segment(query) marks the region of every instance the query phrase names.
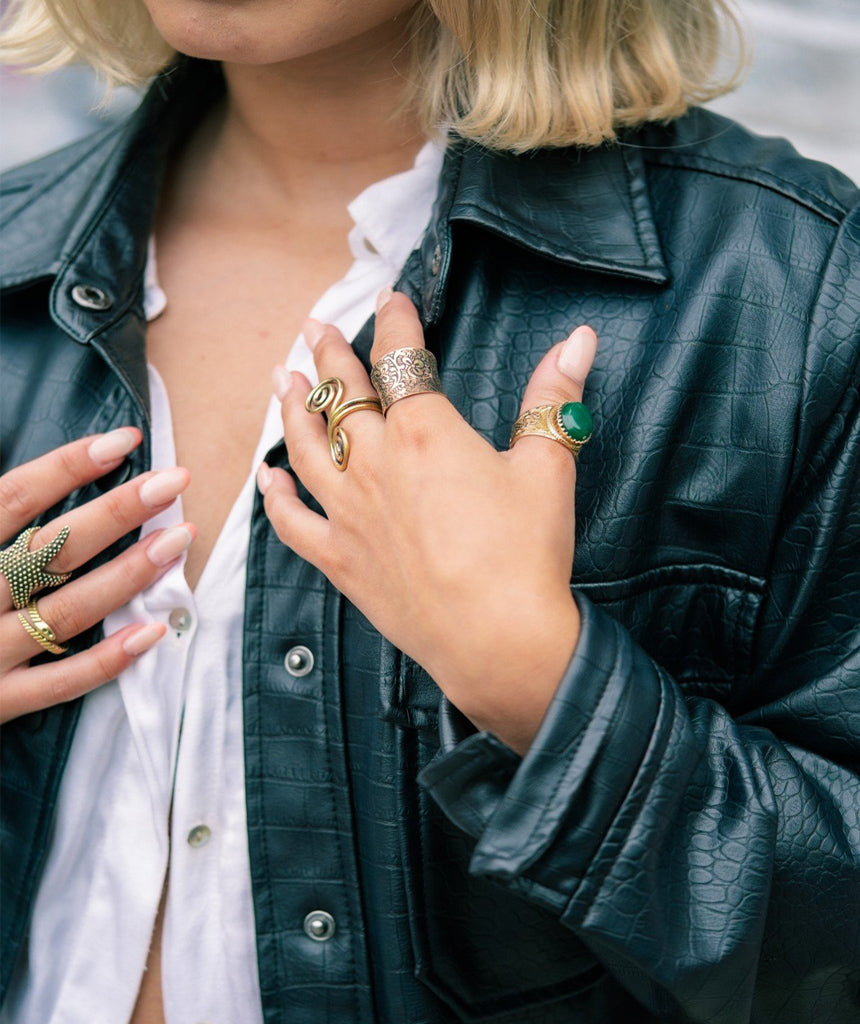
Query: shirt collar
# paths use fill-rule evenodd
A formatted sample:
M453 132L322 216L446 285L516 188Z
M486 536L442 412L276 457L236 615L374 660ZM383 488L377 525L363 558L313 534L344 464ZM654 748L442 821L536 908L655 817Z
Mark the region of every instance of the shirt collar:
M427 140L417 155L411 168L371 184L349 203L348 211L355 225L349 236L350 245L355 259L365 258L369 255L382 257L395 273L404 264L408 255L418 243L427 222L427 213L436 194L446 146L445 137L435 137Z
M50 309L55 320L75 339L86 342L110 327L136 305L140 309L147 244L164 166L171 146L187 132L224 85L219 67L208 62L185 59L155 80L139 109L126 124L3 176L4 208L0 215L0 287L21 286L38 278L54 277ZM633 145L607 145L590 149L552 149L517 155L490 151L476 144L452 139L445 149L434 210L420 247L421 277L417 296L426 323L437 319L444 303L453 223L470 222L547 257L591 270L658 284L669 280L650 206L643 149ZM389 260L409 251L406 229L393 238L373 218L375 184L350 203L358 231ZM103 289L112 298L110 312L96 314L76 306L70 297L74 283L83 281ZM433 177L434 146L425 146L408 175ZM396 212L411 223L409 204L401 195Z

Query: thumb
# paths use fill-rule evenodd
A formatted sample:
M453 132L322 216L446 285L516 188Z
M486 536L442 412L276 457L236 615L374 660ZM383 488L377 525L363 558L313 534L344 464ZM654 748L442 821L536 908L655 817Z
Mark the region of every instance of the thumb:
M549 350L535 368L524 393L520 414L539 406L556 405L568 402L581 402L586 378L594 361L597 347L597 336L589 326L580 326L573 331L569 337ZM539 436L524 436L517 442L514 451L519 450L519 458L528 458L532 472L539 473L541 465L547 468L550 478L564 479L564 473L558 476L560 467L567 466L574 473L574 460L562 445Z
M540 361L534 371L525 390L520 414L536 406L569 402L581 402L586 378L594 361L597 348L597 336L589 326L580 326L574 330L567 339L551 348Z

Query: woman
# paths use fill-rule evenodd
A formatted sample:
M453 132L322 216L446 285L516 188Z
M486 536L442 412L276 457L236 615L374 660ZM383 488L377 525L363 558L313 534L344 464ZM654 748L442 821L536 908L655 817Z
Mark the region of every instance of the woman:
M371 3L171 0L97 6L57 1L13 11L8 53L43 65L81 55L119 81L160 73L132 122L6 176L3 531L4 875L4 1021L432 1022L845 1021L857 1016L860 602L858 193L844 177L688 104L707 95L723 6L715 2ZM519 415L559 407L570 420L508 442Z

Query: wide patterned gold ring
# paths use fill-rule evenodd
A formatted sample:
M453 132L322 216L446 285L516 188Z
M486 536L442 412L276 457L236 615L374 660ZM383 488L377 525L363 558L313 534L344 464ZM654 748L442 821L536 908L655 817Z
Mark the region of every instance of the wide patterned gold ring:
M65 653L67 649L57 643L57 638L53 630L39 613L35 598L28 602L25 611L19 611L17 616L19 621L27 633L43 648L53 654L57 655Z
M422 393L444 393L438 371L437 363L434 354L428 350L410 347L393 350L382 356L374 365L370 374L372 384L382 402L382 410L384 415L392 405L403 398Z
M382 413L382 405L377 397L366 396L342 402L345 386L341 378L331 377L322 381L309 393L305 405L308 412L327 412L328 420L328 435L331 457L338 470L345 471L348 464L350 449L349 439L345 431L340 425L344 418L354 412L361 410L371 410Z
M17 609L25 607L33 594L44 588L58 586L70 578L71 573L61 573L57 574L46 571L45 566L59 554L69 535L71 529L66 525L51 542L32 552L29 547L32 536L41 528L37 527L29 528L20 533L11 546L0 552L0 573L6 580L10 590L13 606Z

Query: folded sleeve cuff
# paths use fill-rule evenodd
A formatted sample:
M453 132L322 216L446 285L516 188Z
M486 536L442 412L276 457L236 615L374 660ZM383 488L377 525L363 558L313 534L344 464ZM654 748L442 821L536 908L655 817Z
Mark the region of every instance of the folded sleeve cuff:
M573 592L581 615L581 631L574 653L529 750L521 758L491 733L478 731L444 698L440 713L440 751L419 775L419 780L452 821L478 840L471 863L472 872L508 880L524 875L548 889L570 892L605 836L632 783L652 736L660 709L661 671L618 623L578 592Z

